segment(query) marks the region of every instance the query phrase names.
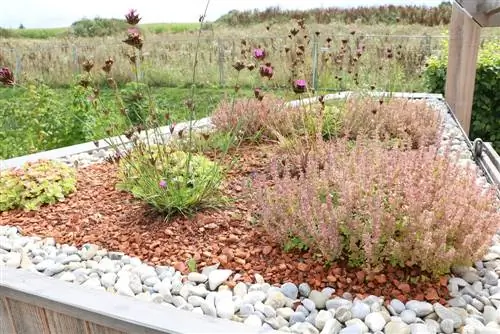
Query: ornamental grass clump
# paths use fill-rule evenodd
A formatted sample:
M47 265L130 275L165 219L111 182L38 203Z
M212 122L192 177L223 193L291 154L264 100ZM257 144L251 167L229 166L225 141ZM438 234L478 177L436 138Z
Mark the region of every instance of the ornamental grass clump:
M342 129L339 134L355 139L359 136L365 136L395 143L398 147L405 147L413 149L434 144L439 137L442 121L441 115L424 101L392 98L388 99L375 99L372 97L353 97L348 99L341 117Z
M133 196L149 204L168 218L177 214L189 214L197 210L219 206L224 203L224 199L220 192L223 175L222 167L202 155L194 154L189 157L188 153L176 150L164 145L150 145L138 144L134 149L120 159L119 166L119 181L117 185L118 189L130 192Z
M438 156L436 147L421 147L415 150L387 149L382 141L360 138L355 142L345 139L317 144L322 149L309 153L305 169L297 174L293 157L278 157L274 160L271 176L271 186L264 187L257 191L257 198L261 211L261 220L269 234L285 245L291 240L301 240L301 245L319 251L328 260L347 260L350 265L371 267L386 263L402 266L418 266L424 271L437 275L448 272L452 264L469 265L483 255L487 249L500 221L500 211L493 189L485 190L476 184L476 177L472 169L465 169L457 166L456 162L445 156Z
M67 195L75 191L77 182L75 169L57 161L49 160L40 160L36 162L28 162L19 168L0 171L0 211L5 211L18 208L28 211L39 209L44 204L53 204L59 201L63 201Z

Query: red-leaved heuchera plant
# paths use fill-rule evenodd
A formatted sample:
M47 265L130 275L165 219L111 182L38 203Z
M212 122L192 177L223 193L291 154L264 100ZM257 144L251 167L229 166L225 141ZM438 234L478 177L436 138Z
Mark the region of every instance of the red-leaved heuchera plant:
M423 270L433 274L441 274L447 272L452 264L469 264L483 254L489 246L491 236L497 230L500 219L500 210L493 191L486 191L476 184L476 177L472 171L458 166L451 159L438 155L435 147L423 147L413 150L387 150L381 141L358 138L356 144L346 139L321 144L321 155L310 152L304 172L290 173L293 157L275 159L272 175L271 186L260 189L257 196L262 215L262 221L270 234L283 244L292 237L298 238L308 247L318 250L329 260L347 259L354 266L373 266L388 262L394 265L409 266L417 265Z

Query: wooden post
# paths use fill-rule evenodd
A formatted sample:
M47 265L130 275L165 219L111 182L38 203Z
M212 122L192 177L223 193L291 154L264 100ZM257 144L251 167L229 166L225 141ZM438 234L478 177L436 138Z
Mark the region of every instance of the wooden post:
M445 91L445 98L461 124L465 132L469 135L470 127L475 83L477 59L479 48L481 27L455 3L453 3L452 16L450 24L449 35L448 64Z

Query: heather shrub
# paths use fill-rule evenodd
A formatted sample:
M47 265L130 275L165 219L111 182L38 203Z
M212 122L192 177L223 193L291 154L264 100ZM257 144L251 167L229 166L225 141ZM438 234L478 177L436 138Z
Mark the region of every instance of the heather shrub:
M65 196L76 190L76 170L60 162L49 160L40 160L36 162L28 162L19 168L2 171L0 171L0 211L5 211L16 208L20 208L28 211L37 209L44 204L52 204L64 200Z
M258 189L256 197L260 205L262 222L268 232L284 245L292 238L299 238L304 246L320 251L328 260L347 260L353 266L373 266L388 262L394 265L406 266L419 265L421 269L434 274L446 273L452 264L469 264L480 257L489 246L491 235L497 230L500 214L492 191L485 191L476 184L474 173L469 169L461 168L446 156L438 155L435 147L421 147L415 150L405 150L397 148L388 151L382 141L360 138L355 142L344 138L337 141L317 143L320 150L310 151L303 169L295 169L297 161L303 161L302 157L276 157L272 165L271 186Z
M176 151L165 145L148 145L138 142L133 149L120 158L117 189L129 192L135 197L151 205L158 211L169 217L175 214L188 214L196 210L219 205L224 201L220 192L220 188L223 178L222 170L220 166L202 155L192 154L181 151Z
M282 99L268 96L261 100L254 98L245 98L221 101L212 116L212 122L219 131L236 133L241 139L257 139L261 138L274 139L276 131L285 136L294 132L300 122L302 110L286 105L286 101Z
M319 103L313 103L295 107L287 105L285 100L272 97L265 97L261 100L255 99L237 99L233 101L222 101L212 116L212 122L218 131L231 133L243 140L293 140L299 137L314 137L319 134L325 138L330 138L339 135L341 123L339 119L340 112L336 107L324 108Z
M427 105L425 101L392 98L392 99L381 99L377 100L371 97L354 97L348 99L342 115L342 127L340 134L345 135L352 139L356 139L359 136L364 136L392 142L401 147L410 147L414 149L435 143L438 137L441 125L441 115Z

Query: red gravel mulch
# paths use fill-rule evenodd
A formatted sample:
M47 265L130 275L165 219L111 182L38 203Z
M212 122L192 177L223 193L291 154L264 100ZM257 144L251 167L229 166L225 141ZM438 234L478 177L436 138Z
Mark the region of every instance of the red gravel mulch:
M413 299L444 303L448 295L446 276L437 281L414 284L408 278L422 275L417 269L401 269L388 266L376 272L348 268L344 263L333 263L329 268L314 258L314 252L287 253L266 234L265 230L252 219L252 212L256 205L249 199L246 186L250 173L264 171L273 146L262 145L257 146L243 146L231 154L231 159L238 158L238 163L232 167L224 188L225 193L238 200L230 208L218 211L212 210L200 212L191 218L179 217L164 223L163 218L153 213L148 206L135 200L127 193L115 190L116 176L116 166L105 163L78 169L77 191L69 196L64 202L42 207L38 211L28 212L13 210L0 214L0 225L12 225L21 227L25 235L53 236L57 242L81 246L86 243L93 243L114 251L121 251L132 256L137 256L147 263L159 265L172 265L187 274L186 261L193 256L199 268L217 263L223 268L231 269L242 275L242 280L252 282L254 273L260 273L268 283L272 284L308 282L315 290L329 286L334 287L338 295L348 292L361 297L370 294L403 300Z

